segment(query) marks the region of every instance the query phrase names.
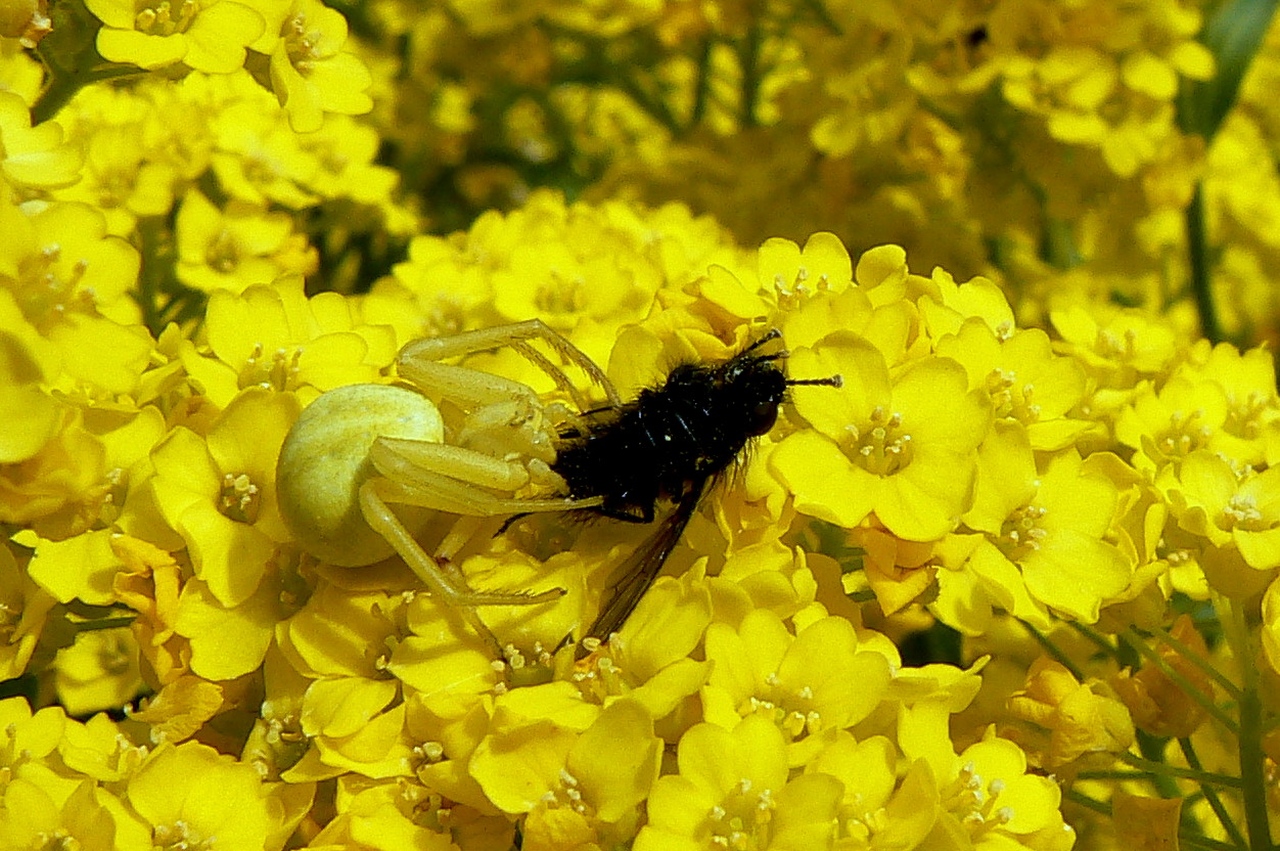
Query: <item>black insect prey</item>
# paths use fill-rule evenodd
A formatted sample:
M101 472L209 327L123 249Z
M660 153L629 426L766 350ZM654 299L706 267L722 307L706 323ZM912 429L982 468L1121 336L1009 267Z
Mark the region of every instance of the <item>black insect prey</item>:
M710 485L736 461L752 439L768 432L774 426L788 387L798 385L842 386L840 376L790 381L776 363L788 356L785 351L758 355L759 348L781 336L775 328L720 365L689 363L676 366L658 388L642 390L632 402L586 412L562 434L553 468L564 479L573 498L601 497L601 505L585 511L628 522L649 523L654 520L659 499L675 503L652 536L613 572L609 594L584 637L603 639L619 629L661 570Z

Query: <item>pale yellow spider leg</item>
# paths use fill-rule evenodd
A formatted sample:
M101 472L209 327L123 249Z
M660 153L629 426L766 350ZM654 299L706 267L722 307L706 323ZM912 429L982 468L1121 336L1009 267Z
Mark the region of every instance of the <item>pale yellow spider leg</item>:
M440 567L450 573L450 575L465 581L455 562L456 554L483 533L486 526L492 526L493 518L473 515L461 515L453 522L448 531L435 549L434 556Z
M591 407L584 393L575 386L563 370L526 342L513 342L511 347L531 363L538 367L545 373L550 376L560 390L569 396L579 411L587 410Z
M488 490L514 491L528 482L528 471L522 465L456 446L401 439L379 438L370 450L369 456L377 470L387 480L382 492L389 502L419 506L455 514L485 517L537 512L565 511L598 506L602 500L598 497L579 499L558 498L534 499L498 496Z
M530 605L554 601L563 596L563 589L555 589L537 594L478 592L471 589L454 566L443 567L425 553L387 504L387 500L379 491L389 483L373 478L360 487L359 498L362 513L369 526L386 539L414 573L445 607L460 613L465 620L494 650L498 658L502 658L502 648L496 637L477 615L475 607L481 605Z
M491 405L496 403L526 400L532 406L538 403L537 395L526 385L520 382L467 367L439 363L428 359L407 358L403 349L398 362L398 371L401 377L422 389L432 391L434 395L466 405Z
M603 389L610 405L621 405L621 400L616 389L602 369L589 357L560 334L537 318L510 325L464 332L443 337L421 339L409 343L402 349L398 358L402 373L409 363L420 361L438 361L452 357L509 346L527 340L540 339L567 361L579 367L589 379ZM545 370L551 363L544 358L530 361ZM550 375L559 386L564 379L562 372L559 378L553 371Z

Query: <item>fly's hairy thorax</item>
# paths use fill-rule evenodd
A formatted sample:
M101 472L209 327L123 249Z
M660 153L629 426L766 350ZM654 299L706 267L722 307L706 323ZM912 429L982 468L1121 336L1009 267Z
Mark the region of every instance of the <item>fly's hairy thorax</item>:
M729 468L750 440L772 426L785 390L785 377L770 359L739 357L718 366L684 365L676 368L659 388L642 391L635 400L618 408L602 410L583 417L578 425L564 434L553 469L565 479L574 498L602 496L601 514L642 523L652 521L658 499L677 501L693 486L700 486Z

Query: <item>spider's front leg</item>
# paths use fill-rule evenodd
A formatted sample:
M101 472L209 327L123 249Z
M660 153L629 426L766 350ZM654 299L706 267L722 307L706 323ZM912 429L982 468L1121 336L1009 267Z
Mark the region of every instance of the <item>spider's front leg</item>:
M537 318L514 324L470 331L444 337L425 338L407 343L396 357L400 374L420 387L447 393L450 398L467 399L480 404L490 404L510 399L511 392L532 394L532 390L526 385L470 369L439 363L448 358L511 347L553 379L558 388L571 397L580 412L590 407L581 392L569 379L562 369L528 344L533 340L540 340L565 361L578 367L594 383L604 390L609 406L617 407L621 402L615 387L599 365L567 339Z

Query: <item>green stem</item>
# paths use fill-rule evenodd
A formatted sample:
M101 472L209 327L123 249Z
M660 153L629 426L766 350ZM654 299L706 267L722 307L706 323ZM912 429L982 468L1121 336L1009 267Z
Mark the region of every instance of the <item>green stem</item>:
M1173 776L1173 772L1165 770L1164 747L1167 740L1156 737L1139 729L1135 732L1136 744L1143 757L1134 757L1130 754L1124 753L1118 755L1120 759L1127 763L1153 768L1152 786L1160 797L1168 799L1181 798L1182 794Z
M1190 285L1198 311L1203 336L1215 344L1222 341L1223 335L1213 298L1203 191L1203 183L1198 183L1185 213L1188 248L1188 260L1190 268Z
M1042 228L1040 253L1043 259L1057 270L1069 270L1079 265L1083 259L1077 246L1071 222L1045 214Z
M1178 777L1192 780L1202 785L1210 784L1235 788L1239 788L1241 784L1240 778L1229 775L1206 772L1197 768L1184 768L1169 764L1163 761L1144 758L1127 753L1121 753L1119 758L1129 765L1148 773L1160 774L1170 777Z
M1028 622L1020 620L1020 622L1041 646L1047 654L1064 667L1080 682L1084 681L1085 675L1065 653L1059 648L1046 636Z
M1070 626L1093 643L1109 657L1124 665L1126 661L1122 656L1122 648L1112 644L1106 636L1088 624L1072 621Z
M1141 781L1150 782L1154 776L1154 772L1134 770L1127 771L1123 770L1092 770L1079 772L1075 777L1080 780L1108 780L1131 781Z
M131 615L105 619L84 623L76 626L76 632L83 633L131 626L137 619L137 615Z
M50 82L37 99L31 110L33 125L41 123L54 117L72 98L80 90L94 83L112 79L118 79L145 75L147 72L135 66L110 64L97 66L80 73L60 73L50 66Z
M693 132L705 117L708 93L710 89L711 67L711 59L713 47L713 39L707 38L702 43L698 55L698 68L694 94L693 105L688 122L688 131Z
M606 78L629 96L641 109L664 126L672 135L678 135L680 131L680 123L668 105L658 97L652 95L624 68Z
M1063 791L1063 798L1085 808L1103 815L1110 817L1111 813L1111 808L1110 803L1087 796L1072 788L1068 788Z
M1262 747L1263 710L1260 693L1258 673L1254 665L1256 658L1242 604L1217 595L1214 605L1220 610L1227 607L1229 616L1224 621L1226 637L1241 673L1243 689L1239 704L1239 723L1238 744L1246 831L1250 851L1268 851L1272 848L1268 815L1264 755Z
M1233 734L1237 732L1237 721L1216 705L1211 696L1205 694L1159 655L1131 627L1119 634L1120 639L1139 653L1152 665L1173 682L1211 716Z
M1214 788L1208 784L1200 783L1200 789L1206 801L1215 814L1224 830L1229 836L1233 845L1239 848L1243 848L1245 844L1244 839L1234 819L1229 812ZM1190 738L1179 738L1178 742L1190 767L1197 770L1201 768L1201 764ZM1241 782L1236 778L1236 786Z
M1174 649L1184 659L1197 667L1208 676L1234 700L1238 700L1241 693L1239 687L1216 668L1210 660L1184 643L1175 638L1166 629L1157 629L1151 634L1154 638Z
M1180 831L1179 840L1183 847L1202 849L1209 851L1241 851L1241 847L1230 843L1211 839L1202 835L1194 834L1189 835Z
M832 35L839 36L844 34L843 29L838 21L834 18L821 0L801 0L801 7L806 8L813 14L822 25L830 31Z

